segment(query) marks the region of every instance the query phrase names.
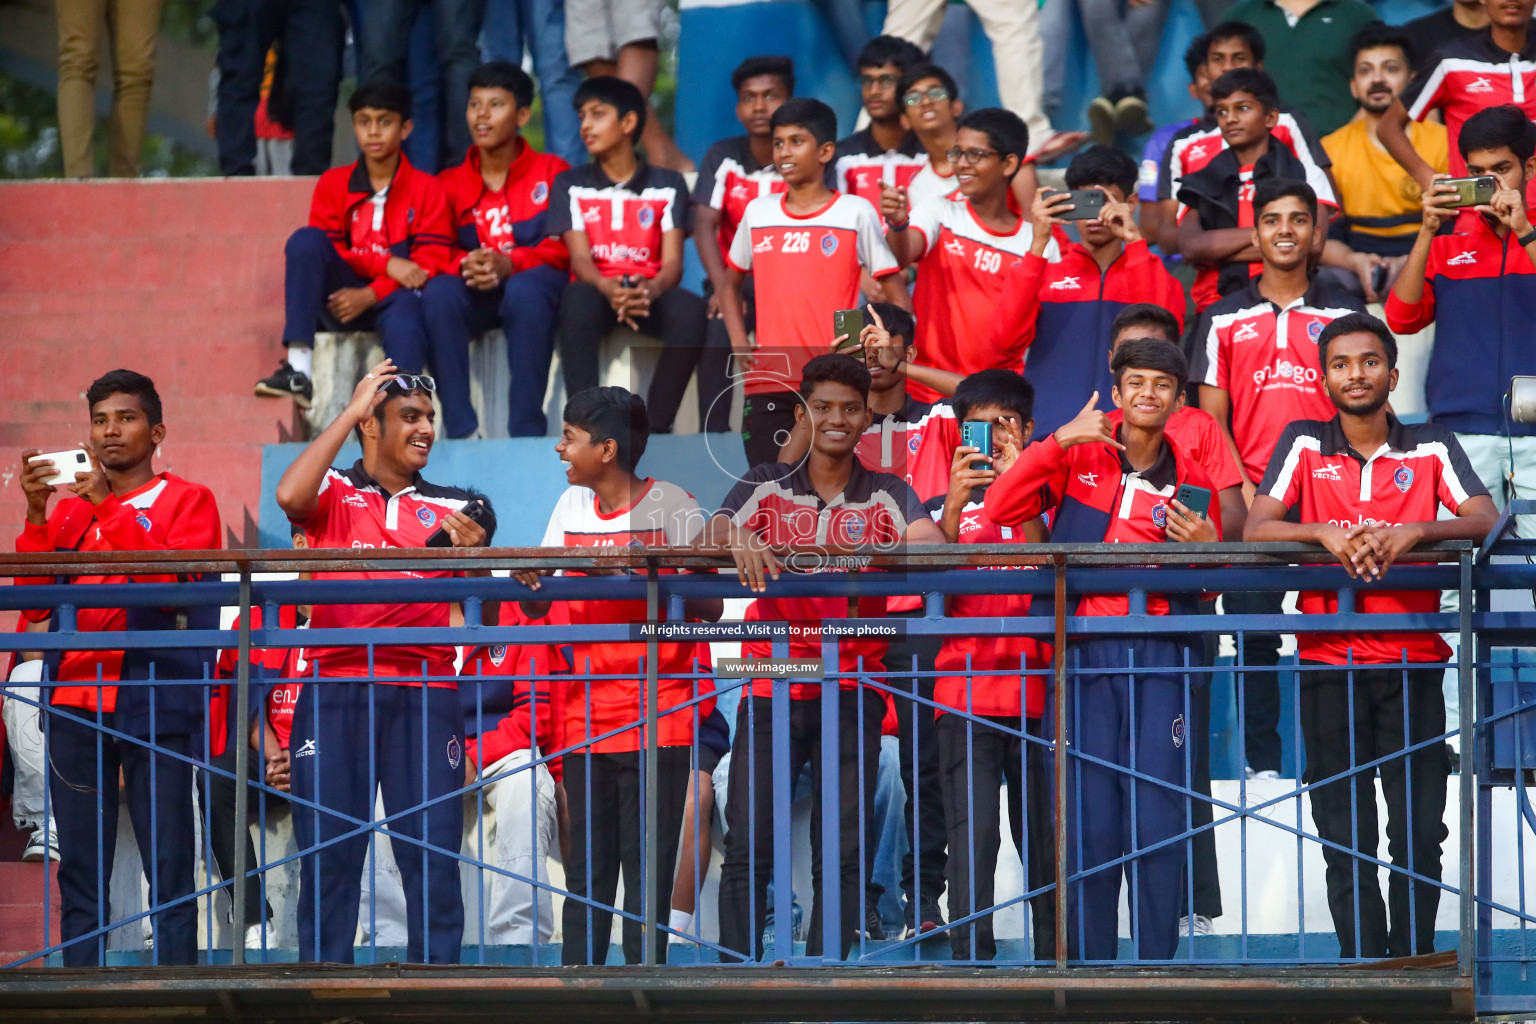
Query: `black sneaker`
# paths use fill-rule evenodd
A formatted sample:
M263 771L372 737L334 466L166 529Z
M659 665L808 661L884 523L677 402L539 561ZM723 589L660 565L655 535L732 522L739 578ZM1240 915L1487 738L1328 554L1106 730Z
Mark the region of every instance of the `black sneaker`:
M884 941L886 937L878 908L874 903L867 903L866 910L864 932L865 938L871 941Z
M312 406L313 389L309 376L296 370L285 359L274 374L257 382L254 388L255 395L261 397L289 397L302 409L308 409Z
M937 897L925 896L921 901L914 921L910 908L908 912L908 921L905 938L910 938L944 927L945 921Z

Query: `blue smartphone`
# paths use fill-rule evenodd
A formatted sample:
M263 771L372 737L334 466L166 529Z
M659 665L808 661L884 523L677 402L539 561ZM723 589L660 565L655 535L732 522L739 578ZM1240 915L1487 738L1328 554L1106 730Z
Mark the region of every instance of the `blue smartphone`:
M992 450L992 430L993 424L989 421L966 420L961 424L961 436L962 446L970 446L989 456ZM970 464L973 468L981 470L990 470L994 468L990 458L984 461L975 461Z

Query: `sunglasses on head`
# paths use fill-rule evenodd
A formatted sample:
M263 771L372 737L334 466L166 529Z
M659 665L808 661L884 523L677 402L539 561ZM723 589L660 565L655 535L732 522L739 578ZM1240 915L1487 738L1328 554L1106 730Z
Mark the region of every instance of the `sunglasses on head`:
M380 392L392 388L404 394L419 390L429 393L435 393L436 389L435 381L431 376L423 374L398 374L379 387Z

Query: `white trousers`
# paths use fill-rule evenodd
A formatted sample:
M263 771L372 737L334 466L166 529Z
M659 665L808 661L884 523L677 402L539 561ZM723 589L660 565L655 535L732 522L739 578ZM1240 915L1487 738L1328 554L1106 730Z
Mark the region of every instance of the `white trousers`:
M13 819L17 830L29 832L42 826L44 817L46 776L40 710L36 705L40 698L40 687L28 684L40 682L44 663L41 659L18 663L12 672L0 708L15 768L15 777L13 797Z
M533 756L529 750L518 750L483 770L482 778L504 777L485 783L480 800L474 794L466 795L462 855L548 886L547 857L557 847L557 810L553 778L544 765L526 768ZM480 869L468 861L460 862L465 914L464 945L480 944L482 916L485 943L496 945L521 944L547 943L554 939L555 923L550 890L489 870Z

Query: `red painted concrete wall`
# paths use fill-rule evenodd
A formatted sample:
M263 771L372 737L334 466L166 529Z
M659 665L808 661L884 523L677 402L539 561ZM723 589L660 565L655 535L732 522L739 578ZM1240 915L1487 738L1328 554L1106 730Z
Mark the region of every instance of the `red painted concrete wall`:
M283 246L288 234L306 221L313 178L57 182L0 184L0 488L0 543L11 545L25 510L17 476L23 449L60 450L87 439L89 424L83 393L94 378L119 366L153 377L164 401L167 435L155 465L213 488L226 529L226 546L247 544L246 516L254 520L258 506L261 445L291 437L297 424L290 401L253 398L250 386L273 370L280 356L283 312Z

